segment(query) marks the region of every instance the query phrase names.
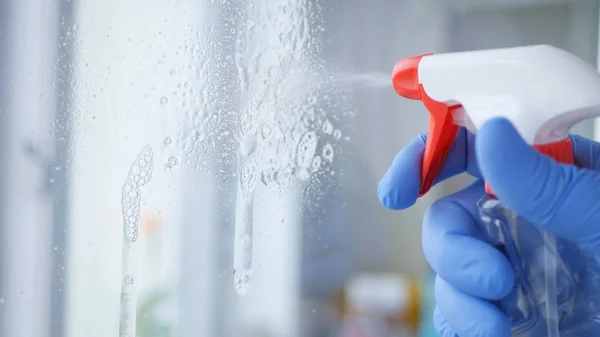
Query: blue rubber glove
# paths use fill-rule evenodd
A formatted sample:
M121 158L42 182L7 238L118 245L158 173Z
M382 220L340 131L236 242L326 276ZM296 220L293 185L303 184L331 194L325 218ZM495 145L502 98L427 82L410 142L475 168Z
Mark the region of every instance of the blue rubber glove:
M578 136L572 136L577 167L559 164L526 144L511 124L506 119L494 119L485 124L475 137L464 129L460 130L442 170L437 182L461 173L466 172L480 179L470 186L433 204L426 213L423 223L423 247L426 258L437 274L435 292L437 305L434 315L434 325L442 337L458 336L463 337L509 337L511 332L508 320L492 301L501 299L509 293L515 282L513 270L505 256L482 239L476 219L476 203L484 195L483 178L489 183L499 199L515 212L558 236L579 244L593 254L596 258L600 258L600 174L592 169L600 168L600 144ZM415 203L419 191L421 163L427 137L423 134L398 153L391 166L380 182L378 192L380 200L386 207L396 210L408 208Z

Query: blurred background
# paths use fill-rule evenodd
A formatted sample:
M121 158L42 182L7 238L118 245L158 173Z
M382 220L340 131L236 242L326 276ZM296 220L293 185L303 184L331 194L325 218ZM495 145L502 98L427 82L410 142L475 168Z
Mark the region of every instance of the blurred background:
M22 337L176 337L279 337L310 336L424 337L436 335L431 326L433 276L421 252L421 216L430 203L464 186L471 179L462 175L438 186L409 210L392 213L377 202L377 184L397 151L427 129L428 115L420 103L399 98L388 83L391 69L398 59L419 54L547 43L567 50L596 66L598 55L599 1L537 0L518 1L422 0L278 0L274 1L110 0L0 0L0 335ZM579 124L573 131L593 138L594 122ZM136 240L128 240L124 225L136 228Z

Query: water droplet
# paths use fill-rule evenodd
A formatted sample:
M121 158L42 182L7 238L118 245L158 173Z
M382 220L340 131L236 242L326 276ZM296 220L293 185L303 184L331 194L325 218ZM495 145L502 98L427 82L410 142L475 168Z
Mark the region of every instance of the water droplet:
M261 172L261 180L265 186L267 186L274 182L275 171L274 168L269 168L271 169L266 169Z
M240 295L245 295L249 291L250 285L249 281L252 273L252 269L248 268L238 270L234 270L233 274L234 282L234 288L236 292Z
M163 105L167 104L169 100L168 99L166 96L163 96L162 98L161 96L160 103Z
M179 163L179 159L173 156L169 158L166 165L168 169L169 168L172 168L178 165Z
M133 284L134 284L134 278L129 275L125 276L125 283L130 285Z
M170 71L170 75L175 75L176 73L174 69L171 69Z
M166 145L168 145L172 143L172 138L170 137L166 137L163 142Z
M323 148L322 153L323 158L330 162L332 162L334 158L334 150L331 144L327 143Z
M258 126L258 111L252 104L245 109L241 112L240 117L240 127L242 135L247 136L251 135L257 132Z
M295 172L294 171L294 175L299 179L302 180L306 180L310 178L310 176L309 172L305 169L300 169Z
M338 129L337 129L333 131L333 135L334 139L339 140L341 139L342 135L341 131Z
M317 137L315 131L311 131L304 134L300 140L298 146L296 153L296 157L297 165L304 168L308 168L311 164L316 150L317 144Z
M311 168L313 172L315 172L319 170L321 166L322 162L322 160L320 156L315 156L312 163Z
M257 169L256 165L253 161L249 161L241 167L240 172L240 182L242 190L245 197L249 198L254 190L257 176Z
M324 133L329 135L330 134L333 132L333 127L332 123L328 120L325 120L322 126L322 130Z
M261 129L261 135L263 139L268 139L272 134L272 130L270 126L264 123Z

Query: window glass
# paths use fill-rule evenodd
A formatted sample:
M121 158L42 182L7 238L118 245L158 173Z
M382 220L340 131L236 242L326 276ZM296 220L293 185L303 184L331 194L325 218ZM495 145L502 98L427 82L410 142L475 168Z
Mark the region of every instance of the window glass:
M399 213L386 210L377 201L377 183L398 150L427 129L428 115L420 103L397 98L388 76L397 59L418 54L541 43L555 44L595 63L598 5L593 2L482 9L439 1L193 0L8 0L0 2L0 335L34 337L162 337L235 336L254 337L349 336L367 330L372 336L424 336L430 315L431 275L421 251L421 217L429 203L465 184L461 178L439 185L410 209ZM591 137L590 122L575 131Z

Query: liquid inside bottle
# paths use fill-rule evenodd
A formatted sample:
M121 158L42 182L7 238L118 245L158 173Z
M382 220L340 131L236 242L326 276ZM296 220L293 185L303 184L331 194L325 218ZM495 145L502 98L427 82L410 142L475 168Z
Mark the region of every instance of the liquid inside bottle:
M566 240L557 239L549 246L547 238L549 234L544 232L527 220L507 208L497 199L486 196L478 202L478 212L480 225L489 243L503 253L514 268L515 278L515 286L509 295L496 303L505 312L512 325L513 336L523 337L552 336L551 330L559 330L559 336L576 336L583 337L600 335L600 266L591 255L576 245ZM548 278L546 273L555 273L555 287L549 291L555 293L556 298L546 303ZM548 270L548 253L552 258L551 270Z

